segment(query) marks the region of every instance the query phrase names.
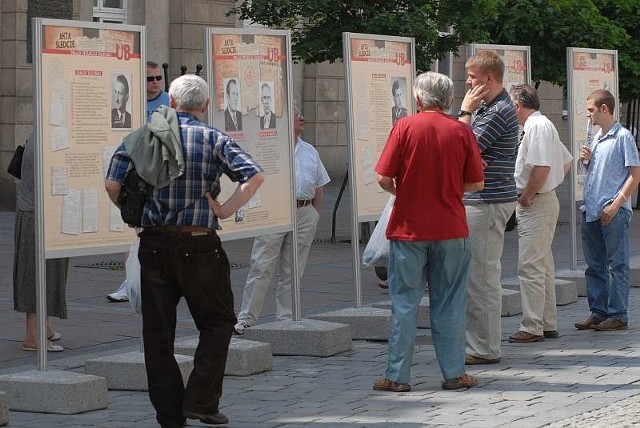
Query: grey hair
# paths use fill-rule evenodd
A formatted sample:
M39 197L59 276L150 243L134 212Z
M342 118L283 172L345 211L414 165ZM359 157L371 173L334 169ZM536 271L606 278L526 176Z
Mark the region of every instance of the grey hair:
M169 89L169 95L175 100L177 107L178 107L187 111L197 111L204 107L205 104L209 98L209 88L205 80L198 76L193 74L186 74L175 79L172 82Z
M427 108L431 108L435 107L440 108L445 111L451 107L453 99L453 83L450 78L443 74L432 72L426 72L421 74L415 79L413 87L413 94L416 99L420 101L423 107Z
M510 91L510 95L514 103L519 103L523 107L529 109L536 110L540 110L540 105L539 98L535 89L531 86L527 84L516 84L518 85L513 85Z

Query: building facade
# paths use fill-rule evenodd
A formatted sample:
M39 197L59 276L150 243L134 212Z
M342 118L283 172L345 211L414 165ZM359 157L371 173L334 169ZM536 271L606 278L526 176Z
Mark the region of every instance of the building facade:
M196 64L203 64L203 29L207 27L240 27L246 24L226 14L237 2L232 0L1 0L0 5L0 136L0 210L13 210L15 206L15 180L5 171L17 144L23 143L31 130L33 119L33 78L30 50L30 18L35 17L78 20L93 22L111 22L146 26L146 58L162 64L167 61L171 77L177 77L183 64L189 72L195 71ZM334 182L342 182L348 167L346 112L346 99L343 63L295 64L293 68L294 100L301 107L306 120L305 139L315 144ZM539 90L543 112L554 121L564 141L568 141L567 121L562 118L563 109L562 90L552 85L542 84ZM453 111L457 111L464 93L466 50L462 47L458 55L448 63L439 64L441 71L450 74L456 85L456 101Z

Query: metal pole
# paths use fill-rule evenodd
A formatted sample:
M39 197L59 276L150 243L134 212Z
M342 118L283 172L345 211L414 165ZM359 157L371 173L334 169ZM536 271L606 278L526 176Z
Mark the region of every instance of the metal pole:
M165 62L162 65L164 77L164 82L165 92L168 92L169 88L169 71L168 73L169 64Z
M570 270L577 270L577 234L576 223L577 219L576 210L576 196L577 174L577 166L579 151L576 153L576 139L573 128L575 112L573 107L574 97L572 85L572 62L573 48L567 48L567 55L566 59L567 69L567 101L569 140L574 159L571 170L570 205L570 221L571 243L571 249Z
M34 78L33 87L35 88L33 104L35 108L34 141L29 143L34 144L34 192L35 214L35 245L36 293L37 337L37 355L38 371L47 371L47 333L46 276L46 266L44 236L44 216L42 156L43 156L41 127L42 123L42 58L41 51L42 29L42 19L34 18L32 22L33 34L34 32L32 50L34 57Z
M332 230L330 242L335 243L336 241L336 223L337 211L344 191L347 184L348 178L348 174L349 164L347 164L347 170L344 177L339 193L333 208L332 217Z
M351 195L351 225L352 237L351 242L352 252L353 280L355 303L356 308L362 307L363 302L361 288L360 256L359 239L359 229L356 179L355 162L355 156L353 120L353 107L352 96L353 92L351 78L351 66L350 62L351 54L350 49L351 37L351 33L343 33L343 55L345 67L345 77L347 108L347 125L349 149L349 166L348 171L350 171L351 177L349 184Z
M292 255L291 259L292 261L292 315L294 321L301 321L301 305L300 300L301 296L300 287L300 280L301 272L299 271L298 256L298 238L297 215L297 205L295 192L296 186L295 172L297 167L294 154L297 141L294 141L295 136L293 126L293 98L292 75L292 67L290 61L286 61L287 107L289 130L289 140L290 148L289 152L291 169L290 168L291 192L292 243L291 247ZM288 29L285 34L287 59L292 57L291 46L291 37L290 32Z

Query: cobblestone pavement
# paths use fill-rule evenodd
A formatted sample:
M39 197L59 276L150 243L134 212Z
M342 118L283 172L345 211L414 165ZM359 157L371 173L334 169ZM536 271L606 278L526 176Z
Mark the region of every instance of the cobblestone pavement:
M549 424L554 427L631 426L639 422L640 378L640 330L634 328L621 332L576 331L570 324L584 317L586 302L583 297L576 303L559 308L561 337L536 344L509 344L505 338L518 327L518 317L503 318L503 359L500 364L470 367L468 371L479 378L479 387L463 391L443 391L440 386L441 379L432 345L417 345L412 370L412 392L398 394L372 391L374 379L383 375L386 361L386 342L354 341L354 350L327 358L275 356L272 371L248 377L226 377L221 410L229 416L233 427L420 427L443 426L486 427L502 426L537 427ZM11 427L156 427L153 410L145 392L109 391L109 409L68 416L11 412ZM637 313L640 290L632 289L632 308ZM56 364L71 367L75 362L62 359ZM200 426L192 421L188 426Z
M627 427L640 426L640 395L636 395L608 406L560 421L547 425L550 428L581 428L585 427L596 428Z
M428 330L420 330L412 370L412 392L398 394L371 390L373 382L384 374L387 348L384 342L354 341L354 350L326 358L274 356L272 371L247 377L226 377L221 410L229 416L232 427L309 427L322 428L345 427L401 428L410 427L604 427L633 426L640 421L640 332L638 327L640 288L632 288L629 312L630 330L617 332L576 331L572 324L588 315L586 297L558 309L560 338L533 344L511 344L505 339L518 328L519 316L503 317L503 359L498 365L470 366L468 372L479 377L479 387L461 391L442 391L441 380L432 345L427 343ZM103 297L114 290L124 275L122 271L81 267L107 261L123 262L122 255L73 258L68 291L69 320L55 320L55 325L63 334L64 352L49 356L49 368L83 372L86 359L139 349L140 321L125 304L108 304ZM353 292L350 245L341 241L347 234L348 222L343 219L338 222L338 244L329 244L325 238L314 244L302 285L303 314L352 306ZM11 411L11 426L16 428L49 427L157 427L153 409L145 392L110 391L108 409L75 415L55 415ZM0 375L35 368L36 356L20 351L25 316L12 311L11 282L13 219L12 213L0 213ZM238 264L231 278L238 305L252 241L225 242L231 262ZM559 225L554 246L559 277L574 276L580 281L581 273L567 273L570 243L569 226ZM512 233L507 236L505 244L503 278L512 279L515 272L518 238ZM363 291L365 304L388 299L388 295L376 286L376 280L371 270L363 270ZM640 232L638 215L632 221L633 285L640 285ZM193 322L182 305L179 312L178 338L192 338L195 333ZM329 196L318 237L328 238L332 200ZM273 293L271 289L263 321L273 320ZM190 421L188 426L205 426L198 422Z

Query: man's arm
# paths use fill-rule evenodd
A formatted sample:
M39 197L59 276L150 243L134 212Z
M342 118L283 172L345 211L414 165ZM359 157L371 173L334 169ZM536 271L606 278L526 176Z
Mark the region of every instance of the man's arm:
M484 179L483 181L471 183L464 183L464 191L467 192L479 191L483 190L484 186Z
M322 204L324 196L324 192L322 187L319 187L315 189L315 191L312 205L316 210L316 211L320 212L320 208Z
M478 109L484 97L488 94L489 90L484 86L486 85L482 84L469 89L466 93L461 105L461 110L466 112L471 113ZM459 116L458 120L466 124L471 125L472 116L469 114Z
M620 208L634 192L640 182L640 167L632 166L626 168L628 168L630 175L627 179L610 204L604 207L600 217L601 226L607 226L615 216Z
M566 177L566 175L569 171L570 170L572 161L569 161L563 165L563 173Z
M541 166L537 165L532 168L527 184L518 199L519 204L524 207L528 207L531 206L536 195L545 183L550 172L550 166Z
M208 191L205 195L212 210L219 219L225 219L229 217L249 201L249 200L263 183L265 179L264 173L260 172L251 177L249 180L244 183L238 185L236 189L230 198L222 204L212 197Z
M122 187L122 183L113 180L105 179L105 188L112 202L117 206L119 206L117 201Z
M393 178L384 176L379 174L377 174L377 179L378 183L380 186L382 188L386 191L394 195L396 194L396 191L395 182Z

